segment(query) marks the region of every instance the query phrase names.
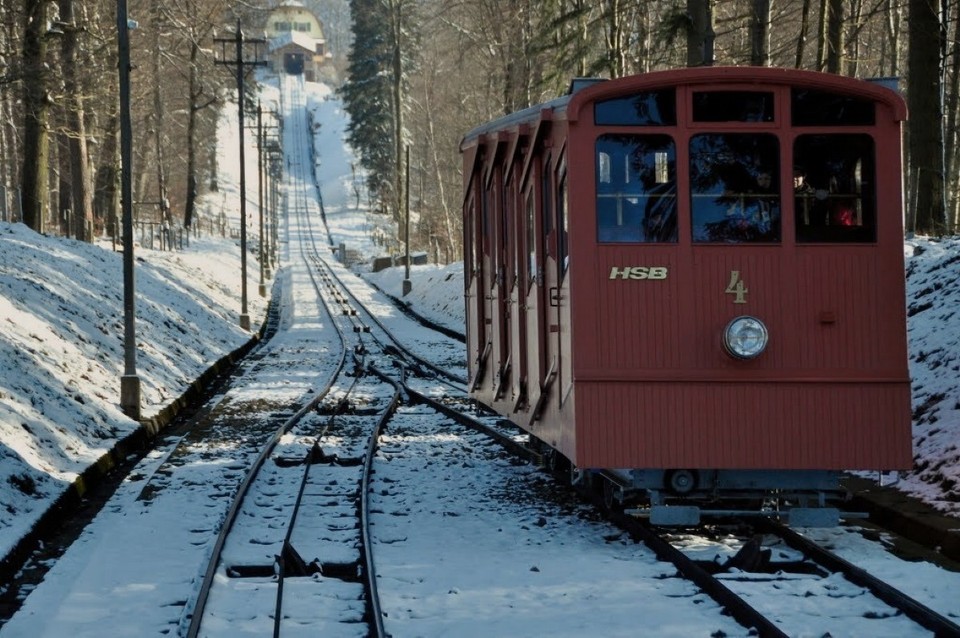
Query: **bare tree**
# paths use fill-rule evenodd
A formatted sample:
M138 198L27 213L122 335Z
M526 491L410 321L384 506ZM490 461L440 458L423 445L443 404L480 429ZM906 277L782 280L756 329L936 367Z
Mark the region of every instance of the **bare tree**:
M23 74L30 79L23 84L24 126L22 181L22 198L23 220L27 226L39 232L45 231L50 199L48 186L49 168L49 112L52 99L48 89L49 68L46 63L47 53L48 0L24 0Z
M842 72L841 65L843 46L843 0L826 0L824 24L824 30L825 70L831 73L838 74Z
M92 242L94 229L92 192L84 106L78 67L79 34L83 32L85 22L75 8L75 0L58 0L59 14L64 33L61 40L61 70L63 75L65 92L63 104L65 118L66 157L69 167L69 197L72 226L71 233L75 238Z
M802 68L807 39L810 26L810 16L811 0L802 0L802 4L800 20L800 30L796 42L796 53L794 65L796 69Z
M936 4L933 0L909 0L909 32L910 46L908 60L910 89L908 95L911 118L909 133L909 147L912 188L915 194L914 214L914 231L925 234L942 235L948 231L944 201L942 113L941 94L941 44L943 35Z
M687 66L712 66L714 62L714 41L716 33L714 27L714 0L687 0L687 12L691 22L687 42Z
M771 0L753 0L751 39L751 66L768 66L770 45L769 40L769 32Z

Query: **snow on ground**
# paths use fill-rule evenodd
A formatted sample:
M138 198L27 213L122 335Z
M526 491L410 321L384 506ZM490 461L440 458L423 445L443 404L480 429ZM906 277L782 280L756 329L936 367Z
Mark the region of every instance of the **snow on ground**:
M907 241L905 245L908 306L908 331L914 424L914 439L915 471L905 475L899 487L931 504L944 512L960 517L960 386L956 383L960 375L960 272L960 238L953 237L941 240L918 238Z
M121 255L104 242L95 245L38 235L19 224L0 224L0 486L0 555L5 555L78 475L138 426L120 411L119 391L123 365L123 312ZM239 241L229 236L196 237L180 252L136 249L138 374L142 383L144 417L154 415L182 394L205 369L253 336L239 328L241 283ZM957 384L960 346L960 239L917 238L906 241L911 376L913 383L917 471L903 475L900 488L960 517L960 388ZM324 86L308 84L318 150L317 173L333 238L363 256L376 256L383 217L366 212L361 179L354 173L350 151L343 142L345 116L338 101ZM463 329L462 265L410 267L413 292L404 300L431 319ZM225 112L220 128L220 190L204 202L205 215L216 220L221 213L234 226L239 223L236 154L235 114ZM265 315L266 301L257 294L255 163L248 161L248 304L253 326L258 326ZM360 270L385 291L399 298L406 269L395 267L374 275L362 264ZM246 136L247 157L256 157L251 136ZM279 99L275 88L264 94L268 105Z

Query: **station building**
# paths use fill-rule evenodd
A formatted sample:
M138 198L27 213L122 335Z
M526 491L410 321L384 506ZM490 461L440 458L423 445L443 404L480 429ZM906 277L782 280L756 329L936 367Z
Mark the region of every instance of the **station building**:
M303 75L307 81L319 81L323 72L323 68L333 57L328 50L322 24L316 16L298 0L282 0L269 14L264 30L268 41L268 66L277 73L283 72L293 75Z

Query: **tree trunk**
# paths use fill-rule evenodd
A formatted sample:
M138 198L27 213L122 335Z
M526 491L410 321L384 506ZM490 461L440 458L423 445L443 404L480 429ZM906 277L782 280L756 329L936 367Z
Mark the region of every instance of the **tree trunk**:
M901 4L892 0L886 0L886 5L885 10L886 14L885 27L889 49L888 55L890 63L888 72L890 76L898 76L900 72L900 64L899 47L901 32Z
M58 115L61 121L54 139L56 143L55 149L56 153L52 160L57 169L51 177L56 183L57 204L55 208L59 235L66 237L77 237L73 233L73 220L70 155L69 149L70 143L69 137L66 133L65 113L61 111Z
M90 243L93 239L93 210L86 128L82 94L79 86L77 58L78 48L78 30L73 0L58 0L61 21L66 24L61 46L61 63L64 77L65 99L64 105L67 142L66 157L69 161L69 196L72 226L71 233L73 237Z
M931 0L909 0L909 45L908 68L910 83L908 102L911 115L909 138L910 164L916 201L914 216L916 233L940 236L948 232L944 199L942 118L940 60L942 34L936 4Z
M167 187L167 178L165 166L164 143L165 117L161 84L162 80L161 71L161 49L160 36L161 32L166 25L162 20L162 3L155 3L154 8L154 38L153 65L154 135L155 139L158 209L160 213L160 222L166 224L171 223Z
M803 58L810 25L809 20L811 0L803 0L801 11L801 18L800 31L797 42L795 62L795 68L799 69L803 68Z
M827 0L826 33L826 71L835 74L840 74L842 70L841 65L843 46L843 32L842 28L843 18L843 0Z
M753 8L751 38L751 66L767 66L769 62L769 32L771 0L753 0Z
M201 94L198 84L198 71L197 67L200 50L198 42L193 38L191 45L189 68L189 95L187 133L187 189L185 203L183 225L188 231L192 225L195 212L195 205L197 194L197 168L196 135L198 111L202 107L198 105L198 100Z
M624 77L626 70L626 57L624 49L625 36L622 21L622 8L620 0L608 0L605 4L605 10L607 14L607 44L610 78Z
M22 186L22 216L24 224L38 232L44 232L49 203L48 177L49 143L48 123L50 98L46 87L49 73L45 64L46 46L44 39L46 31L46 0L24 0L25 26L23 48L23 64L25 76L30 80L24 82L24 120Z
M393 44L392 83L393 112L394 124L395 165L393 185L394 191L395 220L399 223L402 219L405 198L403 150L404 143L403 136L403 71L402 58L403 18L404 0L391 0L391 20Z
M945 97L945 109L947 116L944 139L944 173L947 177L946 187L949 198L947 205L947 213L949 228L956 228L957 224L956 215L958 195L958 176L955 169L957 162L957 140L958 136L957 125L958 110L960 104L960 47L955 38L960 28L960 10L954 9L953 19L954 25L954 35L949 53L953 71L950 75Z
M691 21L691 26L687 41L687 67L706 66L712 66L714 61L714 42L715 34L714 27L713 4L714 0L687 0L687 11Z

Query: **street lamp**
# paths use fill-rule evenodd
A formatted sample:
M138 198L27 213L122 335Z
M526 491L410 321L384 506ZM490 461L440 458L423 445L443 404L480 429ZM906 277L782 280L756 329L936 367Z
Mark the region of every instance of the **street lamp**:
M121 408L126 415L136 420L140 420L141 412L140 382L136 368L135 301L132 206L132 131L130 109L130 65L129 28L135 28L136 24L128 22L126 0L118 0L117 9L119 89L120 105L119 111L121 155L121 201L123 236L124 342L124 373L121 379Z

